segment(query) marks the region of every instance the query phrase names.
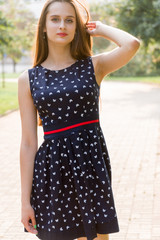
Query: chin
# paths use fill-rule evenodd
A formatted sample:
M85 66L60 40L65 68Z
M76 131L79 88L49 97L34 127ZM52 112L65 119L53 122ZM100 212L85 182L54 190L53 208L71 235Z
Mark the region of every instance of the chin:
M51 40L47 40L49 41L47 42L55 45L58 44L59 46L59 44L63 46L66 45L66 47L69 43L70 45L73 39L70 39L70 40L62 38L63 39L59 39L55 41Z

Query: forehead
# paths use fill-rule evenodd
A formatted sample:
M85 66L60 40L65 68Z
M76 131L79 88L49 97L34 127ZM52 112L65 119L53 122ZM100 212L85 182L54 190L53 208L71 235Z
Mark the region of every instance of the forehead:
M70 16L74 16L74 18L76 14L75 13L74 7L69 3L65 2L56 2L52 3L49 7L48 11L48 15L59 15L59 16L63 15Z

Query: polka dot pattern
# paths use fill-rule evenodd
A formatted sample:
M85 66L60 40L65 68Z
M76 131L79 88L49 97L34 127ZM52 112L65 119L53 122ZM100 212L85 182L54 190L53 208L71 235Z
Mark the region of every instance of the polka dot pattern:
M41 239L52 239L57 240L62 239L69 240L87 236L87 240L91 240L96 237L98 233L104 234L119 231L111 184L111 171L110 160L104 136L99 122L81 126L57 133L44 136L44 141L37 151L35 158L34 171L31 198L31 204L35 211L38 233L37 237ZM91 56L83 60L78 60L73 64L67 68L56 71L51 70L38 66L29 70L30 87L34 103L42 120L44 132L65 127L74 124L91 120L99 119L99 93L100 87L96 82L93 65Z

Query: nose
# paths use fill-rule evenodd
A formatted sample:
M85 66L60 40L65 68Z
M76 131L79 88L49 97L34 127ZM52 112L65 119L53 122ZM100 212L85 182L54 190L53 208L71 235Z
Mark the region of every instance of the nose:
M64 20L61 20L59 28L62 29L66 28L65 27L65 25Z

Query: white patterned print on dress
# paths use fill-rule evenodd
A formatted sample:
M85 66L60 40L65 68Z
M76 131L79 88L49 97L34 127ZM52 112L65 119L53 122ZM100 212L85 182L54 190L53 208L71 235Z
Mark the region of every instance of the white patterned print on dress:
M40 239L69 240L84 236L89 240L95 238L97 233L109 233L119 231L111 184L111 174L110 159L100 123L96 122L91 124L80 126L53 134L44 135L44 141L36 153L35 160L33 181L31 199L31 203L35 211L35 215L37 224L38 236ZM34 68L29 71L30 81L30 88L34 103L42 120L44 133L50 131L66 127L83 122L99 119L99 93L100 87L96 82L93 65L91 56L83 60L78 60L73 64L67 68L61 70L55 71L44 68L40 65Z

